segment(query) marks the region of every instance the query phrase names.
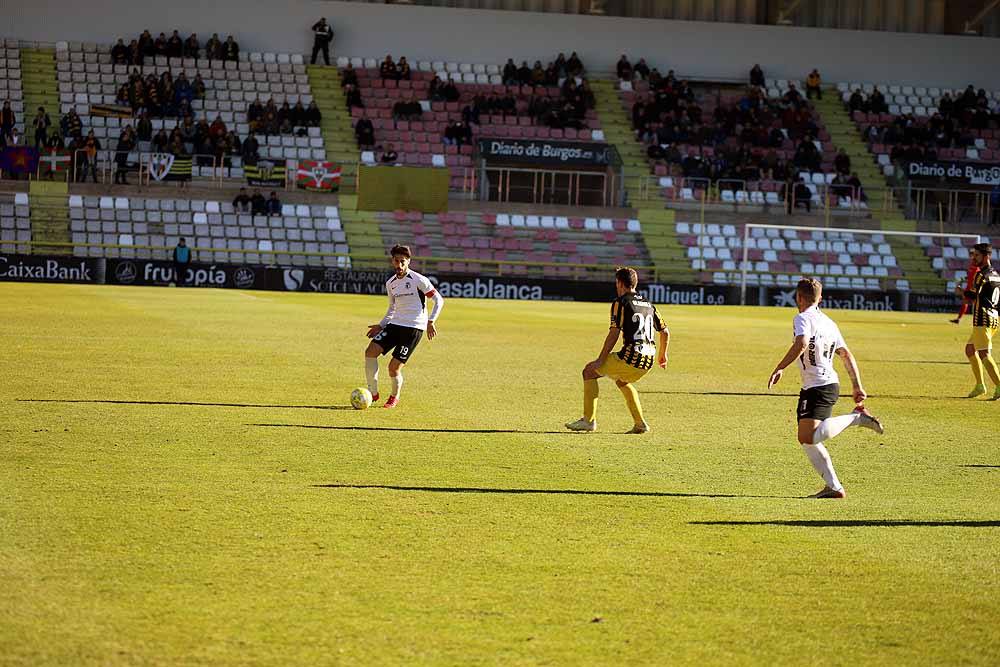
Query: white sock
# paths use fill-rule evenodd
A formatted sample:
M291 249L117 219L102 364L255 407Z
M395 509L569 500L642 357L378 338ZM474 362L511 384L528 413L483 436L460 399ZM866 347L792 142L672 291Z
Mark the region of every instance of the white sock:
M402 384L403 386L403 376L401 372L395 376L391 376L392 386L392 396L394 396L398 399L400 395Z
M824 442L838 435L847 428L857 425L861 418L861 414L857 412L853 412L848 414L835 417L831 417L824 420L819 424L814 432L813 438L814 442Z
M379 366L377 358L365 357L365 368L368 388L371 394L374 396L378 394L378 378Z
M834 470L833 465L827 450L821 442L813 444L801 444L802 448L813 467L819 473L826 483L829 488L839 491L843 488Z

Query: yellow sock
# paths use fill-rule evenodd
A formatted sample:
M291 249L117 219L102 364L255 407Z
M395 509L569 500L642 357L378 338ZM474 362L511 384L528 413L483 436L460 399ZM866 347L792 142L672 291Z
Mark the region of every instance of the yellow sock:
M638 393L634 387L630 384L618 385L624 397L627 405L636 425L642 425L644 421L641 405L639 399Z
M971 365L973 374L976 380L977 385L983 385L984 383L983 368L978 355L974 353L974 354L968 357L970 365Z
M597 401L599 394L598 379L584 380L584 408L583 419L589 422L595 419Z
M991 356L987 356L983 361L985 368L995 386L1000 386L1000 371L996 362ZM982 380L980 380L981 384Z

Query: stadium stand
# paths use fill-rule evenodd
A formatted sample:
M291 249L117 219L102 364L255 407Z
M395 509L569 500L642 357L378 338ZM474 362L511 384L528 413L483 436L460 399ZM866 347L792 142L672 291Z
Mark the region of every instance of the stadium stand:
M30 204L28 195L24 193L17 193L13 195L3 195L0 199L0 241L4 242L0 247L0 251L6 252L29 253L32 237Z
M246 108L256 99L272 99L279 105L286 101L292 104L300 101L307 104L313 100L302 55L253 52L241 52L237 61L158 57L141 67L111 64L110 46L77 42L58 42L56 52L61 110L64 114L73 108L80 117L86 132L90 128L101 141L116 139L122 127L134 123L134 119L91 114L94 105L115 105L118 89L127 83L134 68L144 75L153 74L158 77L168 71L173 77L183 72L190 81L199 75L205 86L205 97L191 102L195 117L213 121L218 116L245 141L250 132ZM283 136L274 134L260 137L259 158L282 161L305 159L323 160L327 157L319 127L302 127L300 132ZM241 157L233 156L224 170L222 177L237 178L243 177ZM152 118L154 134L162 128L169 132L182 124L178 118ZM211 176L211 166L200 165L201 175Z
M23 136L25 131L25 111L21 67L21 58L17 40L8 39L0 41L2 48L0 60L0 102L9 101L16 120L15 127L17 135Z
M337 206L283 204L280 216L263 216L236 212L231 202L190 199L70 195L69 205L74 253L79 256L112 257L166 258L164 251L154 252L147 247L173 247L182 236L196 249L196 261L211 262L257 263L273 260L281 265L344 267L349 264L347 256L321 256L317 253L348 253L349 249ZM102 243L109 246L138 246L134 248L101 247Z
M424 263L431 263L441 271L495 274L498 263L501 272L548 277L582 276L589 272L569 265L651 265L642 239L640 222L636 219L589 218L511 213L451 212L427 215L399 210L394 212L376 214L383 237L387 243L403 243L411 246ZM531 266L536 263L547 266ZM555 266L561 262L566 266Z

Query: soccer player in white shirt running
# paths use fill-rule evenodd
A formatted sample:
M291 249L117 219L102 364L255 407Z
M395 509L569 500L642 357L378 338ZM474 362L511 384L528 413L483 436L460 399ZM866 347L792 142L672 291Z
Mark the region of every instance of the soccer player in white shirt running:
M814 279L803 279L797 285L795 297L799 312L793 320L794 340L789 350L775 368L769 379L768 389L778 383L785 368L799 360L802 382L797 409L799 442L813 467L825 481L826 486L811 498L843 498L847 495L837 476L828 452L823 443L836 436L849 427L862 426L880 434L884 432L880 421L864 408L863 402L867 396L862 384L856 361L846 344L837 325L818 308L822 295L822 284ZM852 381L855 410L845 415L831 417L833 407L839 397L839 379L833 367L834 354L840 356Z
M426 331L428 339L433 339L437 334L435 322L443 307L444 300L426 277L409 269L411 253L407 246L396 245L390 251L392 264L396 273L385 283L389 304L386 314L378 324L370 325L367 336L372 339L365 352L365 366L368 387L374 402L379 399L378 378L379 367L378 357L391 351L393 360L387 365L392 384L392 392L383 407L392 408L397 406L403 382L402 368L407 362ZM426 308L426 298L433 299L434 304L429 316Z

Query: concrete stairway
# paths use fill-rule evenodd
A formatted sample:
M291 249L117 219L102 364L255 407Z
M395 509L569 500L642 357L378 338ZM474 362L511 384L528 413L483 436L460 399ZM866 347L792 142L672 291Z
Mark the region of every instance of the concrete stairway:
M342 169L340 192L350 194L356 192L357 165L359 154L354 136L350 115L346 109L346 100L340 84L341 80L337 67L328 66L308 65L307 72L313 96L322 114L321 130L327 155L327 159L340 165Z
M623 162L625 173L625 186L629 205L637 208L645 245L656 272L657 280L690 283L697 279L686 256L686 251L680 245L676 236L674 211L665 209L665 202L656 187L648 188L643 184L649 182L650 167L641 143L635 138L630 119L622 105L616 87L616 82L610 79L595 79L590 82L596 101L596 108L607 142L615 146Z
M33 254L68 255L72 253L72 249L67 245L48 246L44 243L68 244L72 242L68 205L68 183L62 182L32 181L30 185L29 198L31 226L33 244L32 249Z
M817 100L815 104L835 145L845 150L851 159L852 170L857 173L868 196L868 204L874 218L883 229L898 231L916 231L916 223L905 219L904 213L889 193L889 186L874 156L870 153L857 128L834 88L825 92L823 100ZM921 292L943 292L947 284L934 270L929 259L913 237L887 236L887 241L891 246L906 280L910 283L911 290Z
M385 269L386 265L387 249L384 243L375 212L357 210L357 195L351 194L341 194L339 198L340 217L347 239L351 261L352 269Z
M58 131L60 112L57 78L54 49L21 49L21 59L24 109L25 139L30 146L34 144L34 131L32 125L39 106L44 107L52 122L49 133Z

